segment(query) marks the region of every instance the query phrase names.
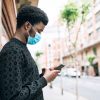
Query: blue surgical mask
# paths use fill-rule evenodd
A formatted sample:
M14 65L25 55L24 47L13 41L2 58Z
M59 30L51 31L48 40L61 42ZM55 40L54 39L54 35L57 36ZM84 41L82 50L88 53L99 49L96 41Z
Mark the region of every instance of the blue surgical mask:
M26 43L33 45L34 45L40 41L41 40L41 36L40 33L36 32L35 37L29 36L28 38L28 42Z

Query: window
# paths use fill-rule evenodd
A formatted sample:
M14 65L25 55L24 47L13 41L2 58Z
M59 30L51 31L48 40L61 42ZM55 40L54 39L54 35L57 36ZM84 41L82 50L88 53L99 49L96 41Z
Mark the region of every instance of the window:
M88 21L88 29L92 27L92 18L91 18L89 19L88 19L87 23Z
M95 32L100 33L100 27L95 30L97 31Z
M100 12L99 10L96 14L96 22L100 22Z
M91 36L93 32L91 32L90 34L89 32L89 36Z

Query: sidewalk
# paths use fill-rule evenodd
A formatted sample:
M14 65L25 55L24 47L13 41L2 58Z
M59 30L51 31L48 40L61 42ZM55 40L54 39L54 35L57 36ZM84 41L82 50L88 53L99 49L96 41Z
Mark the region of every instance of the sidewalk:
M76 96L74 94L66 92L65 90L63 95L61 95L61 90L58 88L54 87L51 89L50 90L49 86L45 87L43 90L44 96L44 100L76 100ZM82 98L84 97L79 97L79 99L77 100L89 100L84 98Z

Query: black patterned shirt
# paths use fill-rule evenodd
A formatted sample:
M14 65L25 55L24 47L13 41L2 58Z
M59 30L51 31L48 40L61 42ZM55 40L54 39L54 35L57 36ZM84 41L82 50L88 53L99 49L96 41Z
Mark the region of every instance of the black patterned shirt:
M40 77L39 74L37 66L30 53L28 49L27 48L26 44L25 44L18 40L14 38L13 38L4 46L0 53L0 100L44 100L43 97L42 88L46 86L47 84L47 82L44 77Z

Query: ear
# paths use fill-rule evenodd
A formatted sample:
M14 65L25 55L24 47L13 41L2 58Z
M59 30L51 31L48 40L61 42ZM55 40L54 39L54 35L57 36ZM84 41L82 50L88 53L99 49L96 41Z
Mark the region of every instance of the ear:
M24 29L28 31L31 29L32 26L28 21L24 23Z

